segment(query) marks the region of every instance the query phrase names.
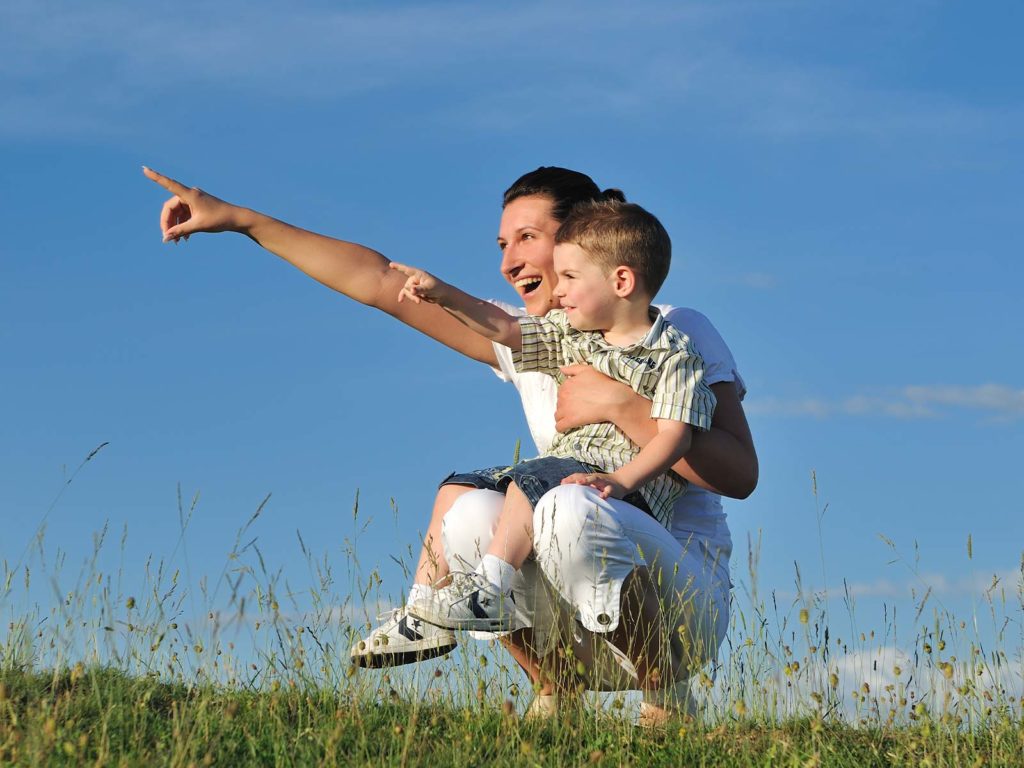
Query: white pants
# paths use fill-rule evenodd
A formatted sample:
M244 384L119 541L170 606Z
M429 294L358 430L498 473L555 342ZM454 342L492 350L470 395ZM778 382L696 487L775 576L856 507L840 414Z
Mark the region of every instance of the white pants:
M679 541L649 515L617 499L602 499L593 488L566 484L544 494L534 511L534 555L517 574L512 586L520 623L533 627L535 645L544 651L557 634L580 640L576 622L592 632L607 633L618 627L623 579L638 566L647 566L658 590L669 632L683 644L689 661L680 671L681 680L706 662L714 660L728 625L728 553L713 548L707 539L695 535L686 541ZM446 558L452 570L473 570L488 547L505 497L489 490L471 490L458 498L442 521L442 541ZM590 673L593 690L631 689L628 668L624 679L621 653L609 664L610 645L602 642L604 658L596 660Z

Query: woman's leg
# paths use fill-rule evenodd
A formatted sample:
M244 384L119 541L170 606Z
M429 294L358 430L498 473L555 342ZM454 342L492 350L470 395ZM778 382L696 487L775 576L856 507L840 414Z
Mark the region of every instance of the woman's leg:
M430 522L422 544L421 551L413 582L420 585L433 585L447 576L451 570L443 550L441 530L444 516L460 496L476 489L471 486L455 485L442 485L436 495Z
M725 622L716 620L716 610L727 610L727 575L724 588L718 575L720 564L707 561L707 552L699 543L682 544L650 516L616 499L603 500L591 489L581 486L561 486L546 494L536 508L534 525L537 561L549 581L575 612L583 627L609 639L629 657L640 674L633 686L651 690L666 689L674 682L682 681L715 655ZM593 687L610 688L603 669L590 669ZM614 676L621 680L621 669L613 669Z

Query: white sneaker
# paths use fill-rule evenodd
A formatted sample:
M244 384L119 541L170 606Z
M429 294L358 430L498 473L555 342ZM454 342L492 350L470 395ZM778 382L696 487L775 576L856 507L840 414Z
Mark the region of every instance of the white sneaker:
M514 628L513 614L515 610L514 601L511 594L503 594L498 588L477 573L452 573L452 583L448 586L438 589L432 597L415 601L407 607L411 615L431 624L450 629L498 632L508 631Z
M449 630L430 624L410 615L405 606L381 614L378 618L382 623L370 632L369 636L353 645L349 659L357 666L375 668L396 666L413 663L445 654L453 650L457 644L454 634Z

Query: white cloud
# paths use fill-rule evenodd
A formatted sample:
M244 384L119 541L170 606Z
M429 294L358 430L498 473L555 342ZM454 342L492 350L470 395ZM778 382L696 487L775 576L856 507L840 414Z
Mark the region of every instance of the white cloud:
M995 418L1014 419L1024 416L1024 389L1014 389L1003 385L987 384L973 387L953 386L910 386L903 389L903 395L909 402L924 408L938 407L943 409L950 408L964 408L982 411L992 414Z
M744 405L750 413L775 416L807 416L821 419L837 416L887 416L899 419L937 419L967 411L984 415L988 421L999 422L1013 421L1024 417L1024 390L997 384L985 384L973 386L908 386L880 395L857 395L837 400L818 398L752 398Z
M740 650L737 659L727 660L711 692L703 692L697 684L693 689L699 698L709 697L713 707L728 713L739 695L746 701L748 710L783 719L838 705L838 714L848 722L856 722L861 718L884 721L891 711L901 722L905 722L913 706L920 701L933 713L950 712L963 715L970 711L981 712L993 701L1006 705L1011 696L1018 700L1024 690L1019 661L981 657L971 660L958 658L951 647L940 651L933 646L931 655L918 646L917 651L889 643L853 648L843 653L833 652L825 662L819 651L812 656L796 653L796 658L776 659L766 667L755 644L753 654L757 660L745 659L746 651ZM749 671L737 670L744 663L762 669L756 685L750 685ZM799 667L789 666L790 661L798 661ZM820 706L812 694L822 697Z
M895 581L883 578L867 582L852 582L843 587L832 587L827 590L828 597L842 597L847 590L852 597L908 598L915 592L919 597L929 590L935 597L962 597L983 598L994 589L1004 588L1011 592L1016 592L1021 576L1020 570L1006 569L994 572L980 571L953 579L944 574L936 572L919 574L902 581Z
M903 579L880 578L868 581L853 581L831 586L823 591L815 590L815 595L829 599L841 599L848 595L854 598L883 598L892 600L909 599L915 595L919 600L927 591L936 598L950 598L965 597L981 600L998 598L1002 590L1011 595L1016 595L1023 587L1024 574L1018 569L1009 568L992 571L980 570L954 578L938 572L929 572L909 575ZM784 589L773 591L778 599L784 601L796 600L800 597L796 592Z
M552 119L555 114L638 121L697 115L719 128L786 138L829 135L884 141L1013 132L1023 116L1016 108L982 108L928 93L874 87L839 69L753 54L744 39L754 30L772 30L793 13L813 14L813 3L693 3L649 2L636 6L607 2L526 3L507 6L456 2L378 6L291 5L229 2L213 5L185 1L168 13L150 6L103 1L81 6L44 0L7 0L0 8L0 74L7 80L0 98L0 132L10 135L106 133L118 131L127 114L138 120L163 110L184 110L198 94L207 99L225 95L259 98L262 103L336 101L362 92L414 85L445 95L414 106L419 116L499 131Z

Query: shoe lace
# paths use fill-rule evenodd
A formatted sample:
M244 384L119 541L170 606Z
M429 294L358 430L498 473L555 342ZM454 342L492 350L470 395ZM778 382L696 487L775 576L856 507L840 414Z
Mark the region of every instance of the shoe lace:
M405 612L407 607L401 606L399 607L391 608L377 614L376 620L377 618L378 625L383 624L399 617L399 615Z
M469 597L469 595L485 586L478 573L466 571L451 571L448 576L434 583L435 590L443 588L449 590L449 593L456 596L461 600ZM450 583L445 586L442 585L450 579Z

